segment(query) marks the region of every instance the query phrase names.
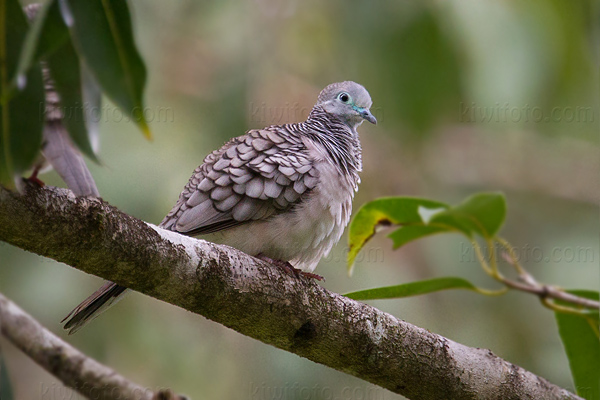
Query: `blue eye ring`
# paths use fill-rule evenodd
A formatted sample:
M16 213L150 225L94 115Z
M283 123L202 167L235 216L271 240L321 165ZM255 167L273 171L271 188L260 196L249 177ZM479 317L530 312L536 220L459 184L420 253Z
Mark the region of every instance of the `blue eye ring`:
M342 92L338 95L338 99L344 103L348 104L351 100L351 96L346 92Z

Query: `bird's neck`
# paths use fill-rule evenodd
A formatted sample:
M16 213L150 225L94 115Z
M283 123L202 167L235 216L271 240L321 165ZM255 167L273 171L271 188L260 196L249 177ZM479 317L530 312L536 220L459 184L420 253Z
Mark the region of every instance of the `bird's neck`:
M355 127L351 127L344 121L336 116L326 112L321 106L315 106L312 110L307 120L299 124L302 132L314 141L322 145L328 153L336 166L342 173L350 175L355 186L359 181L358 173L362 170L362 157L360 141Z

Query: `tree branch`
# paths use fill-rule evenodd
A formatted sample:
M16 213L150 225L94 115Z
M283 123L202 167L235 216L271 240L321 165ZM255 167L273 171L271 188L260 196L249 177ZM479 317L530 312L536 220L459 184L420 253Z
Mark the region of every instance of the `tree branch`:
M598 302L574 295L555 288L555 287L548 285L536 283L523 283L507 279L503 277L500 281L510 287L517 290L534 294L543 299L548 298L559 300L579 306L595 309L598 309Z
M86 397L100 400L121 399L152 400L183 400L183 397L175 396L169 391L160 390L155 393L151 389L142 387L129 381L109 368L88 357L47 330L29 315L0 293L0 332L12 343L30 357L37 363L64 383Z
M488 350L467 347L398 319L375 308L326 290L311 280L289 276L280 270L237 250L169 232L131 217L99 199L75 197L69 190L53 188L30 188L21 196L0 187L0 239L21 248L59 261L199 314L253 338L365 380L412 399L580 399L574 395L521 368L501 359Z

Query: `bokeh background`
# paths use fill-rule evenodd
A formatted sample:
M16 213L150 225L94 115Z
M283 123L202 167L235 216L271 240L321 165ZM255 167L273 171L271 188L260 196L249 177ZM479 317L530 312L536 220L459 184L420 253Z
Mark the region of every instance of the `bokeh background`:
M209 152L248 129L305 119L321 88L334 81L355 80L370 90L379 124L360 127L364 153L363 182L355 200L355 208L379 196L412 195L454 203L475 192L501 189L508 198L508 219L501 234L515 245L524 265L542 281L570 288L599 289L598 213L597 209L599 158L598 60L600 8L593 1L567 0L523 1L495 0L404 1L312 0L183 1L131 0L136 39L150 74L145 97L154 142L147 142L108 100L101 114L101 165L89 165L104 199L127 213L158 224L174 203L192 171ZM84 352L148 388L169 387L198 399L398 399L402 397L248 338L204 318L136 293L74 336L67 337L58 322L103 280L0 242L0 290L47 326ZM496 354L566 388L573 388L567 362L552 315L531 295L514 292L494 299L467 292L451 291L411 299L375 301L371 304L400 318L467 345L492 349ZM346 236L316 271L327 279L322 285L339 293L441 276L462 276L484 287L497 287L482 273L468 244L456 235L427 238L394 252L385 236L377 237L363 254L351 278L345 273ZM3 340L0 340L17 399L80 398ZM53 172L41 177L50 185L64 185Z

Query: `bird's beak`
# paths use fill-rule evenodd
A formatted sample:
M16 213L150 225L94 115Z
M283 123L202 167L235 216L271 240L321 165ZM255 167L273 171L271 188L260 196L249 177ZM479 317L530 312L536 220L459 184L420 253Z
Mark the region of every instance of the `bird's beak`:
M361 108L358 110L361 117L366 120L373 124L377 124L377 120L372 114L369 109L363 108Z

